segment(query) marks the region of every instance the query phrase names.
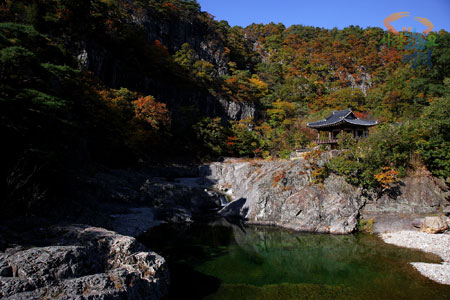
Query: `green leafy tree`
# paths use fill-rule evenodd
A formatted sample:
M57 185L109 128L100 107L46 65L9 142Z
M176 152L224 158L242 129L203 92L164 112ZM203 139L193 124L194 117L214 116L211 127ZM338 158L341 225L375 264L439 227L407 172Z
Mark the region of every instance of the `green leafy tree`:
M221 123L221 118L210 118L206 117L201 120L192 126L197 136L197 141L204 149L207 154L211 154L213 157L217 157L226 154L226 141L227 133L225 127Z
M227 146L230 153L235 155L242 156L253 156L257 155L261 152L260 148L260 144L257 136L253 129L254 125L252 118L239 121L233 121L231 127L231 131L230 136L227 137Z
M426 164L432 173L449 181L450 179L450 96L447 95L434 101L425 109L423 121L420 127L421 129L418 134L417 139L418 146Z

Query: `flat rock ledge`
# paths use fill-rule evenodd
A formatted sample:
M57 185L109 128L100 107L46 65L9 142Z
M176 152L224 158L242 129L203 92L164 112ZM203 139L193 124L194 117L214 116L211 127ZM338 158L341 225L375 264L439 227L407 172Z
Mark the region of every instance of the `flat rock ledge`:
M443 234L432 234L414 231L399 231L397 232L380 234L380 236L386 243L393 244L398 246L417 249L435 254L439 256L443 259L443 263L437 264L415 262L411 263L415 269L416 269L423 275L438 283L450 285L450 234L447 233Z
M132 237L126 236L101 228L82 225L71 225L73 226L54 227L46 231L46 235L55 237L50 246L25 248L21 247L7 249L4 253L0 252L0 299L64 299L126 299L130 300L151 299L160 299L167 296L169 281L169 274L164 258L155 253L150 251Z

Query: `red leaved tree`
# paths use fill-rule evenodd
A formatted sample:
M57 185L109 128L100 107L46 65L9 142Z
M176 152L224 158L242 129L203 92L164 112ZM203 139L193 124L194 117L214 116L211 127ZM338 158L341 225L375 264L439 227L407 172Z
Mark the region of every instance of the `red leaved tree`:
M154 130L158 130L164 127L169 127L171 122L170 116L165 104L163 103L156 102L153 96L147 96L143 97L139 97L134 103L135 109L135 114L136 118L145 122L149 124Z

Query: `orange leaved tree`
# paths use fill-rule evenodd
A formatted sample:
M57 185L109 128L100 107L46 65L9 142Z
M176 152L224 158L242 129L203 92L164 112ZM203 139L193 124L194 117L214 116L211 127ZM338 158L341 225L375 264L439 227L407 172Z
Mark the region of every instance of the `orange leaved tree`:
M162 103L156 102L153 96L147 96L143 97L139 97L138 100L134 101L135 113L136 118L145 122L151 126L153 130L158 130L164 127L169 127L171 122L170 118L169 113L166 107L166 104Z

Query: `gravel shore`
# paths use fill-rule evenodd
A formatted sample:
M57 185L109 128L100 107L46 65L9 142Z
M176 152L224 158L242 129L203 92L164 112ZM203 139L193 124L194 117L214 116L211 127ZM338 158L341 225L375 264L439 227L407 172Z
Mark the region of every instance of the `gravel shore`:
M450 234L432 234L414 231L400 231L398 232L386 233L380 234L380 237L387 243L403 247L418 249L427 252L433 253L441 257L444 262L440 264L435 264L415 262L411 263L421 274L439 283L450 285Z

